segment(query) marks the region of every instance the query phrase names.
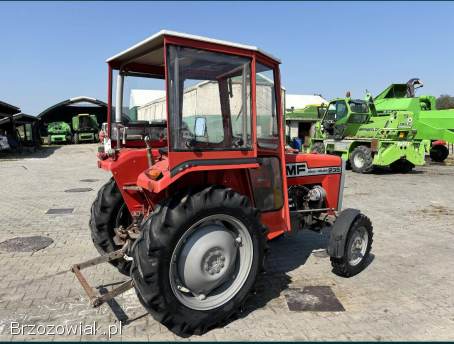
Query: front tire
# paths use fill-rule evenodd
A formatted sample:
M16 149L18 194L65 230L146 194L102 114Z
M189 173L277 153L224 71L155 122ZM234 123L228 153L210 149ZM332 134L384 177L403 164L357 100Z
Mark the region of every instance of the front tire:
M449 153L449 151L447 147L443 145L437 145L433 147L432 147L430 151L430 157L432 161L437 162L442 162L448 157Z
M142 225L141 236L137 239L132 248L133 263L131 273L139 300L154 318L176 334L183 336L194 334L202 334L227 322L242 306L250 292L263 265L265 244L265 229L259 221L259 211L251 207L248 198L229 189L213 186L196 193L190 193L174 198L159 206L155 210Z
M91 207L91 215L89 225L91 232L91 236L95 247L101 255L105 255L121 248L121 246L116 245L113 239L115 235L114 229L120 226L126 227L133 222L127 207L117 186L115 181L112 177L99 191L96 198ZM131 263L123 259L118 259L110 262L113 265L123 274L129 276Z
M352 152L349 159L351 167L354 172L361 173L367 173L372 172L373 168L373 160L372 153L369 147L362 145L355 148Z
M348 232L344 254L341 258L337 258L331 257L331 262L334 274L345 277L350 277L355 275L362 271L366 267L369 258L373 240L373 228L370 219L366 216L362 214L359 214L351 225Z

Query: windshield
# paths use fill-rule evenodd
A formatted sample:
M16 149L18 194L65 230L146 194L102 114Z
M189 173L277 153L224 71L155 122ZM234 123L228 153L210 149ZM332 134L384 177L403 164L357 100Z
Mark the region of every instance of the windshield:
M345 117L348 113L345 101L341 100L342 101L337 101L330 103L326 112L325 116L325 120L331 120L336 121L341 119Z
M251 149L251 103L250 92L251 86L250 67L251 59L232 55L217 53L196 49L170 45L167 49L168 83L169 94L170 146L172 150L190 150L194 149L219 150Z
M367 104L368 103L357 101L350 101L349 104L351 111L351 112L356 113L367 113L369 112L369 108Z
M167 116L166 111L165 84L164 79L151 75L129 72L126 70L121 73L124 77L122 99L121 124L115 123L115 116L111 116L111 139L116 140L118 135L126 141L143 141L147 135L152 142L152 146L162 146L166 145L167 132L166 123ZM113 82L112 100L112 104L117 104L116 94L117 84ZM113 80L117 80L118 70L113 70ZM112 106L112 114L116 114L116 107ZM103 123L102 127L106 129L107 125ZM81 124L83 118L81 116ZM125 131L127 135L123 135ZM126 131L123 130L126 126Z

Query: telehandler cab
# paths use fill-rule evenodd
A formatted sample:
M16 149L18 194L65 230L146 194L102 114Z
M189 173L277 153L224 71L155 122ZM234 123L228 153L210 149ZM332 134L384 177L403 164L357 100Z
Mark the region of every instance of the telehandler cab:
M370 220L358 210L348 209L341 212L344 175L345 170L340 157L318 154L300 154L284 151L282 100L278 59L254 47L169 31L160 32L107 60L109 68L109 103L107 139L99 154L99 167L111 172L114 177L101 188L91 208L90 226L94 244L102 256L71 267L95 307L134 286L140 301L153 317L179 335L200 334L223 324L242 307L264 265L266 241L286 233L306 228L318 231L325 226L332 226L328 249L335 274L351 276L364 269L371 249L372 227ZM128 127L122 124L123 91L126 78L155 78L164 80L166 91L166 126L164 132L154 125L141 124L149 135L128 140ZM80 270L103 262L110 262L131 279L106 294L97 295ZM117 74L114 124L111 115L113 110L112 83L114 70Z

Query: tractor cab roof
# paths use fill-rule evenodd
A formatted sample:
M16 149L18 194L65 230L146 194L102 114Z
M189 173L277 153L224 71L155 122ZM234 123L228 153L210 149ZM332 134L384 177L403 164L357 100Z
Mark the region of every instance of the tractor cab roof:
M108 59L105 61L114 68L119 69L126 65L134 64L137 65L146 65L161 68L164 66L164 56L163 52L164 44L165 37L172 37L182 39L195 41L243 50L257 52L273 60L280 64L280 60L270 54L265 52L254 46L245 45L226 41L188 34L165 30L162 30L157 33Z

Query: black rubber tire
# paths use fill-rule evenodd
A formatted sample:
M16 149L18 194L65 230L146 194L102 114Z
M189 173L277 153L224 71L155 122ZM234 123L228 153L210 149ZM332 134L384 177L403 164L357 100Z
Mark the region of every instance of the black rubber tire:
M91 207L91 216L89 221L89 225L93 242L98 252L102 255L112 252L121 248L114 243L113 238L115 234L113 229L120 225L127 226L132 223L132 219L114 179L112 177L99 191L96 198ZM129 276L131 263L123 259L119 259L111 262L122 274Z
M73 142L74 144L78 144L80 143L79 141L79 137L77 133L75 133L73 137Z
M415 165L410 162L406 160L397 160L390 165L390 169L395 173L407 173L411 172Z
M432 147L430 151L430 157L432 161L437 162L442 162L447 158L449 154L449 150L446 146L442 145L437 145L433 147Z
M368 173L372 172L374 167L373 164L373 158L372 153L369 147L363 145L359 145L361 146L356 147L352 152L349 159L352 170L353 171L359 173ZM359 155L362 156L365 162L363 166L356 166L354 160L354 158Z
M315 152L320 154L324 154L326 153L324 143L322 142L316 142L312 145L311 152Z
M197 192L190 192L177 196L158 206L155 210L142 224L141 234L132 247L133 264L131 269L131 273L138 298L143 305L154 318L176 334L184 337L195 334L200 335L229 321L242 307L254 285L258 274L263 267L266 242L266 230L259 220L259 211L251 206L247 197L239 194L228 188L212 186ZM206 216L221 213L233 216L241 221L247 228L252 238L254 250L252 266L244 285L232 299L221 306L212 310L200 311L188 308L177 299L170 286L169 267L174 248L185 231L195 222Z
M359 214L351 225L348 233L344 251L344 256L341 258L337 258L331 257L332 271L336 274L343 277L350 277L355 275L362 271L366 267L368 263L369 258L373 240L373 227L369 218L363 214ZM347 253L349 248L350 240L354 231L362 227L366 228L369 238L368 243L365 254L361 262L354 266L350 265L347 257Z

